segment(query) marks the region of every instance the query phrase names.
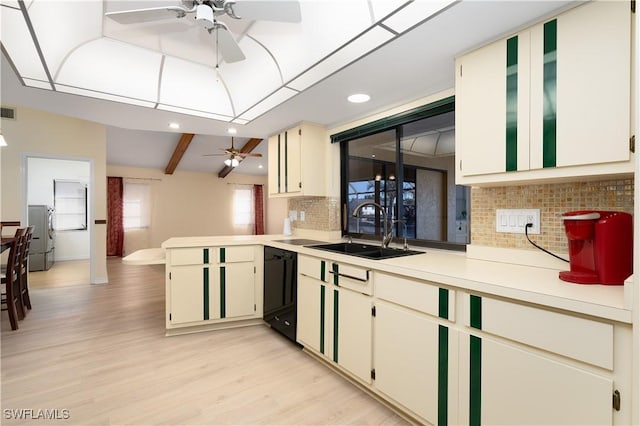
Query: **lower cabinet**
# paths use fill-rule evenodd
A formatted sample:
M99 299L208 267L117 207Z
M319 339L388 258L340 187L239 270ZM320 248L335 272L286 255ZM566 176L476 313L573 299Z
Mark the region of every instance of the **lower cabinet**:
M468 393L467 398L461 394L461 401L468 401L468 422L463 422L471 425L494 424L507 424L566 425L588 424L609 425L613 422L612 405L613 383L611 379L554 359L539 355L507 343L484 337L465 335L460 342L462 369L468 369L468 375L461 374L461 379L465 382L461 389L466 389Z
M226 247L181 248L168 250L166 271L167 279L167 328L196 326L200 326L239 319L262 318L262 283L257 278L257 265L255 259L259 257L260 246L234 246Z
M468 417L468 425L495 424L522 424L524 419L527 424L546 425L567 425L586 424L609 425L614 424L614 410L612 400L617 386L625 387L623 379L614 387L615 368L614 343L615 326L611 323L544 309L534 306L477 295L465 295L466 312L465 319L467 329L460 333L460 392L462 410Z
M297 339L301 344L325 357L365 383L371 383L372 353L372 297L340 286L339 278L332 278L332 283L325 282L321 279L302 274L298 274L298 298ZM318 260L318 271L328 266L335 272L338 268L335 263L329 265L324 261ZM321 277L327 279L331 276L336 277L336 274L322 273ZM303 264L309 259L303 259Z
M359 274L357 267L318 260L316 264L304 257L298 281L298 336L300 343L343 371L419 423L439 425L456 424L482 425L505 424L567 425L584 424L612 425L629 423L630 415L629 353L630 329L619 324L510 300L466 293L431 282L378 271ZM613 408L619 395L620 410ZM361 288L365 293L345 287Z
M208 301L205 297L209 290L209 268L199 265L193 266L176 266L171 268L170 277L170 305L169 322L173 324L178 324L187 323L204 320L207 309Z
M422 418L434 424L448 424L449 365L449 341L456 332L448 327L440 324L427 315L385 302L379 300L376 304L376 312L374 334L375 388Z

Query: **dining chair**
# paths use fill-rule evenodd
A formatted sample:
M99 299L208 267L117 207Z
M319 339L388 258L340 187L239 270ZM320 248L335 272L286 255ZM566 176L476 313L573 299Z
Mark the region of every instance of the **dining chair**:
M29 293L28 282L28 271L29 249L33 234L34 226L32 225L26 228L23 245L22 246L20 266L20 296L23 308L30 310L32 309Z
M22 304L22 300L20 296L20 276L21 258L20 258L26 231L23 227L16 230L12 247L9 249L9 253L5 271L1 278L1 282L5 287L2 300L2 305L7 306L1 310L7 310L12 330L18 330L18 320L24 318L24 309Z

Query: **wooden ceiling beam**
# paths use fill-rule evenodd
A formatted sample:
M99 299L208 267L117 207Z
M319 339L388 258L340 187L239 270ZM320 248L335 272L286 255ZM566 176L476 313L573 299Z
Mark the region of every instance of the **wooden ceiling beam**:
M239 153L250 153L254 149L261 143L263 139L259 138L252 138L247 141L243 147L239 149ZM223 178L227 176L233 169L233 167L225 165L218 174L218 178ZM238 161L241 162L243 161L243 157L237 157Z
M181 137L177 144L170 160L165 170L165 174L172 175L191 142L195 134L188 133L184 133Z

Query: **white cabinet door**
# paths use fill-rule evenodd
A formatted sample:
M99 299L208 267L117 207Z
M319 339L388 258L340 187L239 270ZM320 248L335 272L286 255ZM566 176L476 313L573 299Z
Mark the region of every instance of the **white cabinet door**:
M298 194L302 192L301 160L301 141L302 137L300 127L290 129L286 132L285 145L284 171L285 175L285 188L284 192L291 194Z
M612 380L562 362L547 358L492 339L466 335L460 345L462 353L461 362L466 359L468 364L469 374L460 374L462 388L467 390L461 396L461 401L468 401L468 424L515 424L560 425L592 424L605 425L612 424L612 400L613 384Z
M220 275L221 283L221 297L224 301L225 309L225 317L229 318L254 315L256 309L255 280L254 266L253 262L243 262L239 263L228 263L220 268L222 272Z
M624 161L629 160L631 69L630 7L628 2L600 1L581 6L557 18L557 166L566 166Z
M325 286L318 280L302 275L298 275L297 292L297 339L302 345L313 349L318 352L324 352L324 339L321 343L321 332L323 332L324 325L322 321L322 316L324 316L324 305L326 301Z
M456 104L455 108L456 136L456 156L458 167L457 173L468 175L505 172L505 157L506 153L505 134L506 108L505 82L506 76L506 41L502 40L458 58L456 66Z
M427 316L404 308L379 301L376 305L376 315L374 325L374 349L375 387L382 392L434 425L438 422L439 389L441 401L446 408L447 393L442 386L446 378L439 374L439 356L446 356L439 349L439 325Z
M337 312L338 352L337 363L366 383L371 383L372 353L372 297L363 294L340 288L337 299L337 305L333 310Z
M209 271L201 265L195 265L193 266L176 266L171 268L170 291L170 323L177 324L205 320L205 287L204 274Z
M633 171L629 146L630 129L631 21L629 5L624 2L597 1L579 6L544 22L457 58L456 63L456 134L457 184L472 184L528 181L544 178L563 178Z

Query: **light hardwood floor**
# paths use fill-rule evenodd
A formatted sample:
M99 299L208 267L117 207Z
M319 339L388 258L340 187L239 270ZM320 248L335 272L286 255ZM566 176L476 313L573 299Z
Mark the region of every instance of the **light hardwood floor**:
M40 288L61 287L77 285L86 285L90 283L90 264L88 259L86 260L56 261L48 271L34 271L29 273L29 282L30 288Z
M294 425L398 425L407 423L384 406L268 328L258 326L169 337L164 337L164 266L123 266L119 259L108 259L109 284L31 289L33 309L19 325L19 331L11 332L6 312L2 312L1 334L2 424L125 425L255 425L271 424ZM58 416L70 418L51 421L8 418L14 409L30 409L35 417L43 409L58 410Z

